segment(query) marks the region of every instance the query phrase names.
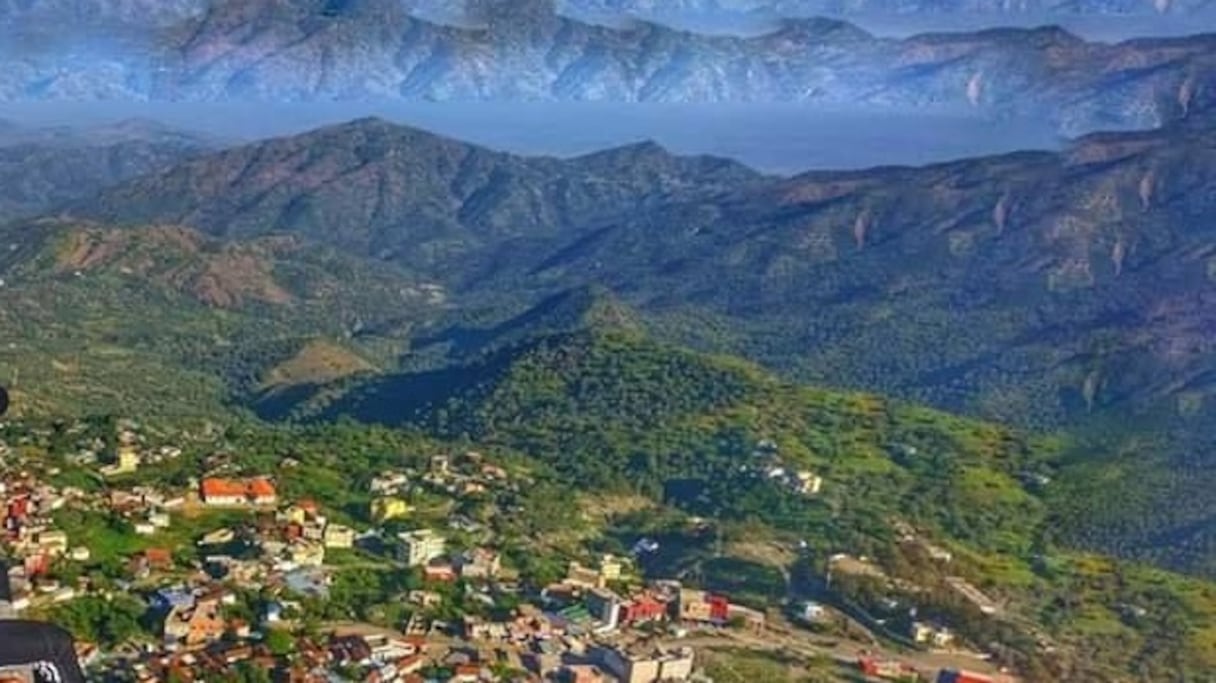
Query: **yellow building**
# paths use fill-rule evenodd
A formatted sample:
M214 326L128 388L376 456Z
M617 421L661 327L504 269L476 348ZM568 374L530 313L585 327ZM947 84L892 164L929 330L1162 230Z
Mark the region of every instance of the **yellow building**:
M104 476L114 476L133 473L137 470L140 462L138 452L133 446L127 445L123 445L118 448L117 453L116 460L113 464L102 466L101 471Z
M123 446L118 449L117 459L119 468L126 472L133 472L138 468L139 462L139 455L135 448L131 446Z
M307 519L307 512L303 507L296 505L292 505L281 513L282 517L285 522L303 525Z
M616 581L621 579L623 568L621 561L611 554L606 554L602 556L600 564L600 577L605 582Z
M356 533L352 528L336 524L329 524L325 529L323 539L324 545L329 548L344 548L348 549L354 547Z
M411 506L404 500L397 498L376 498L371 505L371 515L373 520L378 523L382 523L389 520L403 518L407 516L411 510Z
M325 548L322 544L303 541L297 541L288 548L288 554L291 561L301 566L318 567L324 565L325 553Z

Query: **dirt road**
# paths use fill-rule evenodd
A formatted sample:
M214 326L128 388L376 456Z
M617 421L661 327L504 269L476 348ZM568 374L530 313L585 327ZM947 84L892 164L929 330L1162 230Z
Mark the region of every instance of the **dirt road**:
M667 641L667 645L709 649L743 648L761 651L784 651L807 658L827 656L844 665L855 665L861 652L865 651L879 659L897 659L911 666L929 680L934 680L942 668L960 668L993 675L998 673L991 664L981 659L960 655L922 652L900 653L885 651L851 641L839 641L829 646L825 644L835 639L793 632L769 631L758 633L725 630L718 634L713 635L697 634L686 638ZM1010 683L1017 679L1007 678Z

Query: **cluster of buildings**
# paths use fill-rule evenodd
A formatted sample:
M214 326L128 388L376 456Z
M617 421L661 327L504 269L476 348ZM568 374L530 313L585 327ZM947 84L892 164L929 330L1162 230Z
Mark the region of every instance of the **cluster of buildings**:
M68 601L79 594L75 586L61 584L48 576L53 564L61 558L84 561L90 558L90 550L84 544L72 545L66 531L57 527L53 515L71 504L82 504L87 495L79 489L53 487L29 471L23 470L8 474L0 480L0 520L3 530L3 541L9 556L9 580L13 594L11 604L15 610L21 611L40 603Z
M88 538L72 538L54 523L61 510L101 516L129 524L143 549L126 558L117 590L144 597L161 630L155 639L104 653L85 645L95 666L142 682L211 680L244 665L266 670L278 681L329 683L337 671L370 683L503 680L501 670L520 672L504 680L652 683L693 679L696 661L691 649L665 647L651 632L677 637L690 629L765 629L766 614L676 581L640 581L629 558L604 554L587 563L569 562L565 577L534 595L524 595L489 531L474 520L454 514L443 524L398 532L413 520L418 494L465 498L520 490L528 482L475 453L433 456L418 467L380 472L368 482L370 531L336 521L312 500L285 500L273 478L241 475L224 457L204 461L205 476L175 486L138 484L140 468L183 456L177 445L148 446L136 427L121 426L108 459L100 442L90 442L71 455L72 462L93 468L108 484L95 492L49 484L59 472L36 465L9 467L16 454L0 442L0 509L5 549L20 561L11 569L18 610L104 591L85 582L64 586L50 578L56 559L89 562ZM269 647L269 634L292 634L307 598L326 599L340 567L332 564L337 550L365 550L373 562L416 572L424 586L385 596L385 602L408 604L410 616L401 633L348 633L329 636L291 635L289 651ZM187 553L163 539L187 518L213 510L224 525L194 534L198 546ZM766 454L763 473L811 496L823 483L809 472L785 472L773 454ZM483 604L454 620L435 617L458 590L467 604ZM657 551L657 543L644 539L634 551L639 555ZM259 595L259 609L249 618L248 593Z
M482 453L471 451L457 457L441 454L432 456L424 470L409 469L384 471L371 480L367 489L373 498L370 513L372 520L377 523L407 518L414 509L407 499L415 492L422 490L453 497L473 497L496 491L519 490L520 483L502 467L486 461Z
M228 679L235 667L248 666L265 671L274 680L298 683L329 683L338 668L363 672L363 681L417 683L428 680L419 673L434 663L426 654L425 639L382 635L332 635L327 638L293 637L288 640L288 654L274 651L262 641L237 638L211 641L202 646L155 652L126 663L133 680L145 683L173 680L186 681ZM462 679L478 681L480 677Z

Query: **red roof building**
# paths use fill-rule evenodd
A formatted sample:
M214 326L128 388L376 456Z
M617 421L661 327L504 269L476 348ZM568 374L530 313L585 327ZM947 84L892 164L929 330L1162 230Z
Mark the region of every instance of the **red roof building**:
M620 621L625 624L629 624L660 620L667 615L668 608L667 604L647 594L643 594L636 597L622 606Z
M163 548L150 548L144 551L144 557L149 567L153 569L163 570L172 568L173 562L171 551Z
M202 481L201 495L205 504L230 506L239 505L271 505L277 501L277 492L272 482L264 478L238 480L219 478L209 478Z

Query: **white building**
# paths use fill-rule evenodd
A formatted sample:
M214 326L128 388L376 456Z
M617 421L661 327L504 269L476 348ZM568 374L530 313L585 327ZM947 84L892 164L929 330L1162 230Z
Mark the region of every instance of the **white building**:
M398 537L401 543L400 552L400 558L409 567L423 566L432 560L442 556L446 551L446 543L444 538L430 529L400 533Z

